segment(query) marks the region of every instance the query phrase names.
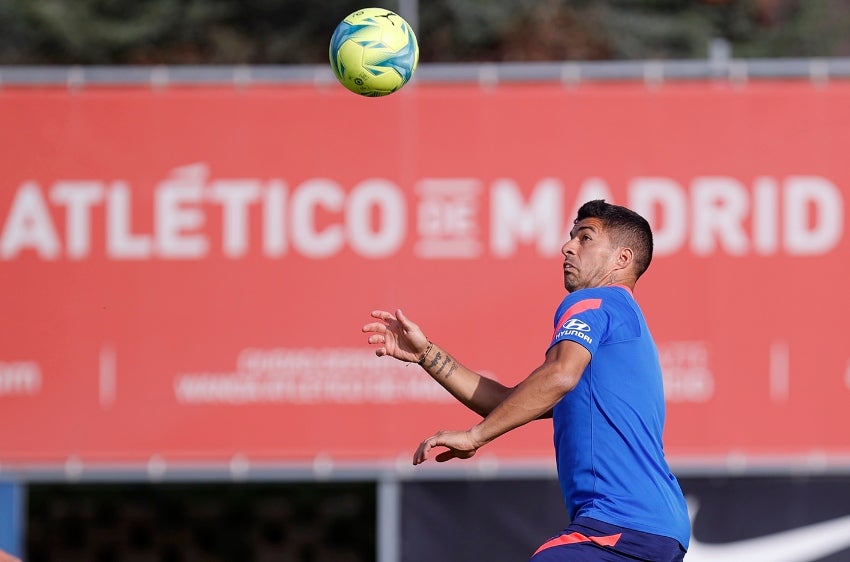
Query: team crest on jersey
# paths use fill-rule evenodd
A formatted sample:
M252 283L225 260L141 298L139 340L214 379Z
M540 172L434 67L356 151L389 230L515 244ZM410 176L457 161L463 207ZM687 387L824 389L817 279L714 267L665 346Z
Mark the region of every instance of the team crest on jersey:
M593 339L585 332L590 332L591 328L587 323L575 318L571 318L565 322L557 333L554 339L556 340L564 338L569 336L578 338L592 345Z

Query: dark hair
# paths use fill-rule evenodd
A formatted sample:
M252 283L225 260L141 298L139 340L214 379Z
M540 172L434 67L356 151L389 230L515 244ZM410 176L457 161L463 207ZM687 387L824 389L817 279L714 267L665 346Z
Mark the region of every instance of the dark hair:
M637 277L641 276L649 266L652 258L653 248L653 240L651 228L647 220L637 213L625 207L607 203L603 200L593 200L582 205L577 212L576 223L587 218L596 218L602 221L604 227L608 232L613 242L619 246L631 248L634 252L635 270Z

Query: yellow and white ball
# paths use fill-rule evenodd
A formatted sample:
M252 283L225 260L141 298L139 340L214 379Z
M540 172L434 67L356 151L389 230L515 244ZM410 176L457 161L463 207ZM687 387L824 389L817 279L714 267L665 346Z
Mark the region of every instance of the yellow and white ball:
M398 14L382 8L365 8L350 14L336 28L330 41L329 56L334 74L343 86L355 93L369 97L385 96L398 90L410 80L418 64L419 50L415 35L409 24Z

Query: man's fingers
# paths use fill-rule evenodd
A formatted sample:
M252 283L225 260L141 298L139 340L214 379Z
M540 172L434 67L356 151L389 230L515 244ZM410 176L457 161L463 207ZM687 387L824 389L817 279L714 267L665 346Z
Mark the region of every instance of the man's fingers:
M427 456L433 445L431 445L431 440L434 438L429 438L421 442L414 455L413 464L416 465L420 464L426 460L427 460Z
M371 344L386 343L386 338L384 335L380 334L373 334L368 337L367 341Z
M396 312L396 318L403 327L407 332L418 329L418 326L407 318L404 314L400 308Z
M431 449L438 447L446 447L447 451L442 451L434 457L437 462L444 462L455 458L462 459L466 459L470 458L476 454L477 450L474 446L465 439L464 432L457 432L441 431L421 442L414 456L414 465L420 464L426 460Z
M383 324L375 323L371 323L363 326L361 331L365 333L372 332L384 332L386 327L382 328Z
M396 314L395 316L402 325L407 326L409 323L409 321L400 308L396 310Z

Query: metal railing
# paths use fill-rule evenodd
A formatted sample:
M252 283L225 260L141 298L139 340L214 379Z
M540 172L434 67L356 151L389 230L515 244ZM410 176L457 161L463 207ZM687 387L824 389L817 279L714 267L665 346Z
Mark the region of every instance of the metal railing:
M850 58L770 59L737 59L719 57L703 60L666 60L578 62L434 63L420 64L414 83L477 83L490 86L501 83L524 82L558 82L569 85L591 82L626 80L656 84L668 81L697 80L727 80L735 83L764 79L788 79L809 80L816 83L850 79ZM242 87L253 85L304 84L322 87L335 81L329 65L247 65L227 66L205 65L153 66L0 66L0 87L39 86L78 88L93 86L124 86L147 87L223 85Z

